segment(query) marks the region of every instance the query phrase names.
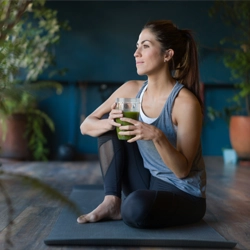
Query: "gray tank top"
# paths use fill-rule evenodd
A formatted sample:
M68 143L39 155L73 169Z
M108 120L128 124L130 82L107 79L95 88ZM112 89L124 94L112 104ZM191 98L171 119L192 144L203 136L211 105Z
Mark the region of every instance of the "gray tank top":
M148 169L151 173L154 176L177 187L179 189L185 192L197 197L201 197L205 198L206 182L206 174L204 161L202 155L201 142L200 144L191 168L189 175L185 178L181 179L176 177L174 173L168 168L162 160L152 141L138 140L137 143L144 162L144 167ZM177 82L176 82L165 104L161 113L158 118L154 120L151 124L162 130L168 139L171 144L176 148L177 135L175 130L179 128L175 128L172 122L172 111L174 102L179 92L179 91L185 86ZM138 93L136 97L139 98L143 92L144 88L147 87L147 80L141 89ZM142 120L141 114L139 119Z

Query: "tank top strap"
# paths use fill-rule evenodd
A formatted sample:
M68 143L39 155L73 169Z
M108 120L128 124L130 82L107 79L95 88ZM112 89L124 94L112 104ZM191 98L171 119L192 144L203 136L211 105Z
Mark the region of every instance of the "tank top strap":
M145 87L148 83L147 79L143 84L143 85L139 91L136 96L136 98L140 98L141 94L143 91Z
M173 88L169 96L166 104L167 104L166 106L168 114L171 114L172 112L172 110L175 99L179 93L180 91L184 86L184 85L178 82L177 81Z

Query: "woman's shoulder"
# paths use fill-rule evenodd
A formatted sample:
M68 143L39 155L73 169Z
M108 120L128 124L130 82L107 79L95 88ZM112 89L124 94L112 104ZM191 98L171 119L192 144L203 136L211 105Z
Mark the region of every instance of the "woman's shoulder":
M198 110L202 109L201 108L199 101L195 95L189 90L187 88L183 87L179 92L179 93L175 101L175 105L178 110L185 110L189 109L194 110L192 109Z
M199 105L199 102L197 98L190 90L185 87L183 87L180 91L178 95L177 101L181 103L180 104L190 103L191 104L196 104L198 103Z
M142 80L130 80L126 82L123 84L127 86L125 87L138 88L140 89L143 85L143 84L146 82Z
M175 100L172 113L173 120L174 124L182 124L180 123L186 124L187 120L192 119L192 121L197 120L197 119L202 120L202 108L197 98L191 91L184 87L179 91L178 95ZM195 120L194 117L198 117Z
M113 100L120 97L127 98L135 97L142 87L145 81L137 80L129 80L122 84L110 97Z
M131 93L132 95L136 95L142 87L145 82L146 81L138 80L130 80L126 82L121 86L120 91L126 91L126 93Z

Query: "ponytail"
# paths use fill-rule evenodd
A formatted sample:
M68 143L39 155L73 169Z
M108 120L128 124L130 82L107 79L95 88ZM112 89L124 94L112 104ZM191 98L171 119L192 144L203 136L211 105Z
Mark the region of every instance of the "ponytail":
M201 100L200 91L200 82L199 73L198 56L196 43L194 39L190 30L179 30L186 44L185 49L185 51L178 65L174 68L173 77L187 88L196 96L200 103L203 108L202 98Z

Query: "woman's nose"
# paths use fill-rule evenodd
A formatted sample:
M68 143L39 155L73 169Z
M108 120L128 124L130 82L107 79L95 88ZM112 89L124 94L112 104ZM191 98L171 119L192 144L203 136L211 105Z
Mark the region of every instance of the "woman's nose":
M137 48L134 54L134 57L138 57L140 54L139 48Z

